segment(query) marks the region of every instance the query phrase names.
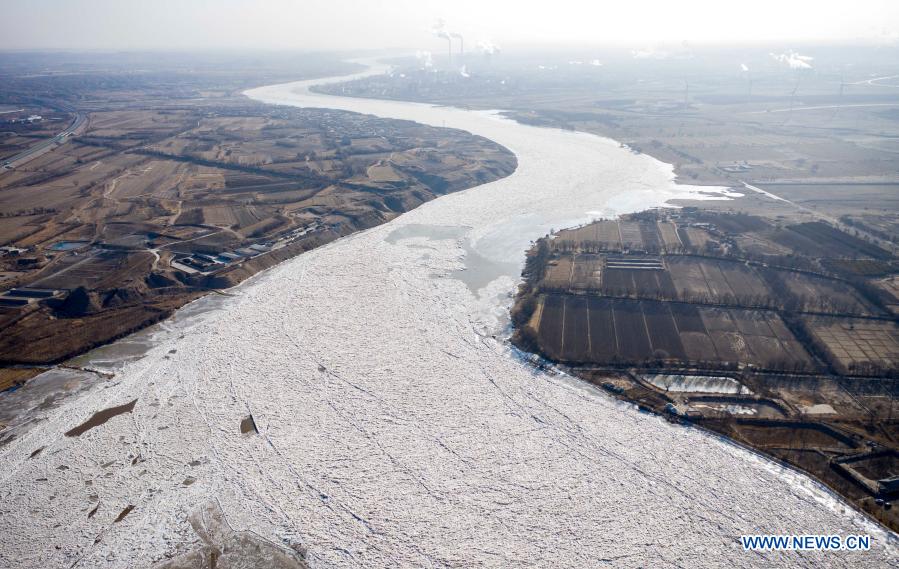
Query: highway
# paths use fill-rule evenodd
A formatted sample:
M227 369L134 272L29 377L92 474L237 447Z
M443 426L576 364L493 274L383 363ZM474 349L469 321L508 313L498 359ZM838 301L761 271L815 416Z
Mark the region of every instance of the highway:
M87 124L87 115L80 112L76 112L76 116L68 128L52 138L40 142L33 145L28 149L4 160L0 169L7 170L20 166L41 155L66 142L69 136L78 132L81 128Z

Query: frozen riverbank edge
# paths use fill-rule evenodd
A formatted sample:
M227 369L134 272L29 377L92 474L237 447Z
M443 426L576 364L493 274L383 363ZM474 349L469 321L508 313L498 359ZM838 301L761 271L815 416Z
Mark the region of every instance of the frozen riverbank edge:
M306 545L311 566L515 565L590 566L605 560L608 565L879 566L897 558L895 541L811 480L707 435L639 413L565 377L544 375L518 362L498 335L518 276L502 262L522 258L528 241L549 229L656 205L701 190L674 186L670 167L619 148L615 142L583 134L524 127L491 114L403 105L296 94L301 85L266 87L259 98L310 106L346 105L346 111L408 113L410 119L459 127L506 145L519 155L519 171L503 180L433 201L385 225L340 240L288 261L237 288L212 311L170 322L144 357L127 365L103 389L71 401L1 452L9 467L0 480L4 530L0 559L8 566L143 566L197 544L187 514L210 496L218 497L230 526L285 543ZM871 533L876 549L867 553L744 553L735 541L741 533ZM96 411L137 398L134 410L76 438L61 435ZM467 248L494 262L497 277L474 292L463 280ZM260 435L240 435L238 424L251 412ZM113 521L129 503L136 506L121 522ZM438 227L453 227L460 236L444 237Z

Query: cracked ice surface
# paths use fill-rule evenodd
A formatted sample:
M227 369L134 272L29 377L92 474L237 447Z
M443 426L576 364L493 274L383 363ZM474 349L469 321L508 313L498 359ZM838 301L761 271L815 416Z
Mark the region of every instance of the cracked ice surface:
M543 374L524 365L494 336L516 280L508 261L520 263L528 241L554 228L586 220L597 212L609 214L657 205L696 189L673 186L670 167L619 148L613 141L586 135L524 126L487 114L396 103L314 96L296 84L258 90L251 95L272 102L335 107L463 128L508 146L519 155L519 170L509 178L430 202L386 225L338 241L287 262L233 290L235 297L214 300L218 308L175 323L143 359L127 364L112 381L66 403L0 451L0 566L26 567L140 567L198 544L186 516L196 506L217 497L230 525L280 543L306 546L312 566L553 567L637 566L881 566L899 561L895 540L810 480L715 437L640 413L564 376ZM871 533L876 549L862 553L743 553L735 539L742 533ZM505 270L476 295L458 276L472 248ZM99 410L138 398L133 413L120 415L74 439L62 434ZM252 412L260 435L240 435L240 421ZM121 522L112 522L128 504L136 506ZM421 227L440 227L428 238Z

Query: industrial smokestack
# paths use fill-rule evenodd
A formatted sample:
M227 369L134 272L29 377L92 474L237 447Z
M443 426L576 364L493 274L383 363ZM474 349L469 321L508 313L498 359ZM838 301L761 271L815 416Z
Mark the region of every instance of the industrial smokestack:
M450 67L452 66L453 60L452 43L451 36L447 33L443 31L436 31L435 34L436 36L447 40L448 44L448 54Z
M453 63L452 42L451 33L446 31L445 21L439 18L432 29L432 33L438 37L447 40L448 44L449 65L452 67Z
M747 103L751 102L752 90L752 78L751 74L750 69L746 64L741 64L741 71L745 74L747 78L748 86Z
M459 40L460 47L459 52L460 58L464 58L464 39L463 35L457 32L451 32L450 35L454 38Z
M790 101L789 112L786 121L783 123L785 124L789 123L792 117L796 95L798 91L800 84L801 80L801 76L798 71L800 68L797 67L795 72L796 76L796 82L790 96Z
M834 105L834 109L833 113L831 117L831 121L835 120L839 114L841 105L843 101L844 89L847 83L845 83L843 74L841 72L840 80L839 93L838 104Z

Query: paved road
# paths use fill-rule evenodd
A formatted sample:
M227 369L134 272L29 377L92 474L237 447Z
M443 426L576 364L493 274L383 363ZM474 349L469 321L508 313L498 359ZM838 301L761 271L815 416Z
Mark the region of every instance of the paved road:
M33 145L28 149L3 161L0 169L5 170L12 169L20 166L64 143L68 140L69 136L79 131L83 126L87 124L87 117L84 113L76 112L75 118L67 129L50 139L42 141Z
M870 103L848 104L809 106L799 106L791 108L765 109L767 110L746 112L740 114L754 114L779 113L797 111L822 110L832 109L849 108L878 107L892 107L899 106L897 103L892 102L890 103Z
M856 232L861 234L876 245L886 250L891 252L895 251L895 245L855 226L848 226L839 219L799 204L771 193L759 187L742 182L745 188L764 195L772 199L787 203L804 212L812 215L814 218L819 219L851 235Z

